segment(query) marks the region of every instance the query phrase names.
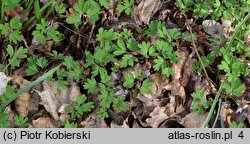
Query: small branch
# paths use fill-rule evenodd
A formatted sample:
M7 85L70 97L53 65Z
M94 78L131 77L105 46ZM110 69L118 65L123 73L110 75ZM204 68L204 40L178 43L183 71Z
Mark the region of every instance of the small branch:
M201 64L202 68L204 72L210 87L210 92L213 93L212 90L212 86L210 80L210 79L206 70L204 64L198 51L197 47L193 38L192 37L193 34L192 29L188 23L187 24L187 26L191 35L192 43L193 47L198 58ZM187 18L187 17L184 13L184 16L187 22Z

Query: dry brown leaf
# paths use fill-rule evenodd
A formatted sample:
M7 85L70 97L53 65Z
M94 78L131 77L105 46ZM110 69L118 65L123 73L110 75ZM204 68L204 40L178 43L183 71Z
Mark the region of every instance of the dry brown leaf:
M161 0L142 0L138 6L138 13L140 21L146 23L144 24L148 24L152 16L160 9L162 4Z
M188 52L186 51L177 51L176 53L179 58L181 58L181 59L178 63L174 64L173 64L171 68L172 68L174 72L172 76L170 77L172 77L172 81L164 87L166 90L170 90L171 91L171 95L174 96L180 96L183 100L184 102L186 99L186 95L184 87L180 84L180 78L182 77L182 73L184 66L186 60L188 56Z
M197 111L193 111L195 112L192 112L188 114L184 117L182 121L183 121L183 125L187 128L201 128L207 117L208 113L205 113L201 115L198 115Z
M19 114L25 117L28 115L28 112L30 108L30 99L31 97L29 93L26 92L22 94L14 100L14 107L18 114ZM11 77L12 81L11 79L14 88L19 88L21 89L27 86L30 82L24 79L20 76L16 75L14 75Z
M164 86L169 83L169 79L161 73L159 72L157 72L153 74L150 77L150 82L151 80L154 84L153 83L153 88L151 89L153 94L152 93L153 98L157 98L157 97L162 95L162 91L164 90Z
M104 119L102 119L98 118L95 114L97 112L94 112L88 116L85 120L80 123L80 124L82 127L95 128L108 128L107 124L105 123Z
M25 117L28 115L28 112L30 108L30 94L28 93L24 93L22 94L14 100L14 105L15 109L17 112L19 114Z
M210 35L214 38L218 39L222 37L223 35L224 37L225 32L224 27L219 23L214 20L205 20L202 22L202 26L205 32Z
M151 118L146 119L146 122L153 128L157 128L161 122L162 122L166 119L169 118L165 112L165 107L159 107L159 106L155 108L154 111L148 116L151 116Z
M180 80L180 84L185 87L187 86L190 76L193 74L193 66L195 63L196 60L192 57L194 56L195 52L192 52L188 57L184 65L183 72L182 76Z
M74 82L72 82L70 88L69 93L69 97L70 101L76 101L76 98L81 95L80 91L80 87Z
M37 119L32 121L32 125L29 126L29 128L35 127L36 128L56 128L57 127L55 121L54 121L51 119L47 117L41 117Z
M43 83L42 83L44 91L40 92L38 91L36 92L40 95L41 99L41 103L45 108L51 115L55 120L59 120L58 111L58 110L60 106L60 96L59 98L57 90L55 90L56 84L56 82L53 82L43 81Z
M70 87L67 87L63 89L59 87L56 81L55 82L43 81L42 85L43 87L43 91L37 91L41 98L41 103L45 108L51 115L55 120L60 120L59 116L59 109L60 107L64 108L66 107L61 107L66 104L67 104L72 101L75 101L77 96L81 96L80 89L75 82L71 82L70 85L71 83ZM60 111L64 111L65 110L60 110ZM60 119L63 120L64 118ZM64 115L64 113L62 113L63 115Z
M118 125L116 124L112 121L110 125L111 128L129 128L129 127L125 121L124 121L122 125Z

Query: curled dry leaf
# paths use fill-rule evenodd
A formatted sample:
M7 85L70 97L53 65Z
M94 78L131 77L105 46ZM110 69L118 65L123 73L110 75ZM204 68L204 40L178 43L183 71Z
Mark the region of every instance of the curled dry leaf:
M219 23L214 20L206 20L202 22L202 25L205 32L210 35L214 38L218 39L222 37L223 35L224 37L225 32L224 27Z
M43 81L42 85L43 87L43 91L41 92L37 91L41 98L41 103L45 108L51 115L55 120L59 120L58 109L64 104L68 104L72 99L73 101L77 98L76 97L81 95L80 90L77 85L73 83L70 88L67 88L63 89L58 87L57 82L55 82Z
M138 10L139 16L140 21L146 24L148 24L152 16L160 9L162 4L161 0L142 0L138 6Z
M32 121L32 125L29 126L29 128L35 127L36 128L56 128L57 126L56 127L56 122L51 119L47 117L41 117L37 119Z
M22 94L14 100L14 107L18 114L19 114L25 117L28 115L28 112L30 108L30 99L31 97L29 93L27 92L25 92ZM24 79L20 76L15 75L11 77L12 81L11 79L13 86L14 87L19 88L21 89L27 86L30 82Z
M31 97L29 93L24 93L18 97L14 100L14 105L15 109L17 112L19 114L25 117L29 114L28 113L30 106L30 101L29 103L30 97Z
M186 60L188 56L188 52L186 51L177 51L176 53L179 58L181 58L181 59L178 63L174 64L173 64L171 68L172 68L174 72L172 76L172 81L164 87L166 90L170 90L171 91L171 95L174 96L180 96L183 100L184 102L186 99L186 95L185 90L183 86L183 85L180 84L180 78L182 77L182 73L184 66Z
M165 107L159 107L159 106L155 108L154 111L148 116L151 116L151 118L146 119L146 121L151 127L156 128L158 127L160 123L164 121L165 119L169 118L165 112Z
M6 87L8 83L11 79L11 78L6 76L5 73L1 72L0 73L0 95L4 94L6 90Z

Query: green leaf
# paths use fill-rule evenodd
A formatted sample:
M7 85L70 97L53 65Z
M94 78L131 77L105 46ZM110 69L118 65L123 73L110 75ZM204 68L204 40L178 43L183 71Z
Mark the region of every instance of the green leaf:
M110 75L109 77L107 71L105 68L100 68L99 71L100 72L101 82L105 84L108 83L110 83L111 79L112 79Z
M76 12L75 14L73 14L69 16L66 18L66 22L70 24L74 24L77 28L80 24L81 26L82 21L81 23L81 19L80 14L79 16Z
M7 52L10 57L13 57L14 53L14 48L10 45L8 45L7 48Z
M99 18L100 10L101 9L99 4L93 0L87 0L84 4L83 11L86 13L88 18L93 25Z
M162 74L166 75L166 77L171 77L169 76L173 74L173 70L171 68L167 67L162 70Z
M12 95L12 97L5 102L0 105L0 113L3 113L6 107L7 106L19 96L25 92L27 91L34 86L39 84L42 81L46 79L52 75L53 75L53 74L61 65L61 64L53 68L47 72L45 73L34 81L29 84L17 92Z
M19 42L23 40L23 36L19 30L13 30L15 31L11 32L9 36L10 40L11 41L15 43L16 44L18 40Z
M20 0L4 0L2 1L4 4L4 9L7 10L12 10L16 7L20 6L19 5Z
M64 14L66 11L66 9L63 3L59 3L61 4L57 4L55 7L55 11L59 14Z
M36 66L37 65L32 65L28 66L28 68L26 70L27 77L28 76L30 76L35 74L39 72Z
M119 97L113 100L113 105L112 105L117 112L124 111L130 110L129 109L129 105L125 103L124 102L125 98L123 97Z
M149 79L145 79L147 80L144 80L142 85L140 89L140 93L143 94L152 94L152 92L150 88L152 88L150 87L154 85L153 84Z
M22 47L18 48L20 49L17 49L16 53L15 51L14 54L12 52L14 51L12 46L8 46L8 47L10 54L12 54L12 57L11 55L9 59L8 62L9 62L8 65L11 65L12 68L16 66L19 67L20 63L21 63L21 59L26 58L27 56L27 49L26 49Z
M121 12L125 12L128 16L129 15L133 13L133 9L132 8L134 5L134 0L125 0L123 4L120 4L118 5L116 10L121 13Z
M158 56L157 55L157 59L154 60L154 64L155 63L153 67L155 71L159 71L159 70L164 68L166 65L166 63L162 57Z
M1 112L0 119L0 128L9 128L10 124L9 121L9 117L10 115L4 112L2 114Z
M88 93L93 93L97 91L97 83L95 79L93 78L89 79L86 79L88 80L84 83L83 87L88 90Z
M42 57L38 58L36 63L39 67L44 68L48 65L48 61L45 57Z
M124 76L124 81L123 86L125 87L132 88L134 85L134 78L133 74L129 73L126 73Z
M133 55L127 54L122 57L121 66L122 67L124 68L128 66L133 66L135 61L136 62L139 60L137 58L132 56Z
M10 28L17 30L21 30L22 28L22 24L19 19L15 18L12 18L10 21Z
M230 69L228 64L224 61L222 61L221 64L218 65L218 68L221 70L223 70L228 73L229 71L230 73Z
M5 25L1 24L0 23L0 28L1 32L4 36L8 36L9 32L9 30L10 28L8 23L3 24Z
M99 0L100 5L105 7L107 10L109 8L109 4L108 0Z
M39 40L42 44L45 44L46 42L46 36L45 38L44 33L43 35L40 31L34 30L32 33L33 36L35 36L35 38Z
M151 48L151 44L149 42L145 43L147 42L142 42L142 44L139 44L138 47L140 48L141 54L147 58L149 58L148 53L149 49Z

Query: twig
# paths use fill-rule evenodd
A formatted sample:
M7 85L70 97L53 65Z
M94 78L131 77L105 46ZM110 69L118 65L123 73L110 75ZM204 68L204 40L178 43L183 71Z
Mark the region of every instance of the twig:
M199 53L197 49L197 47L193 38L192 37L193 34L192 29L188 23L187 24L187 26L191 35L192 43L193 47L198 58L201 64L201 65L206 77L210 87L210 91L212 94L212 86L210 80L210 79L206 70L203 62ZM184 13L184 16L187 22L187 18L187 17Z

